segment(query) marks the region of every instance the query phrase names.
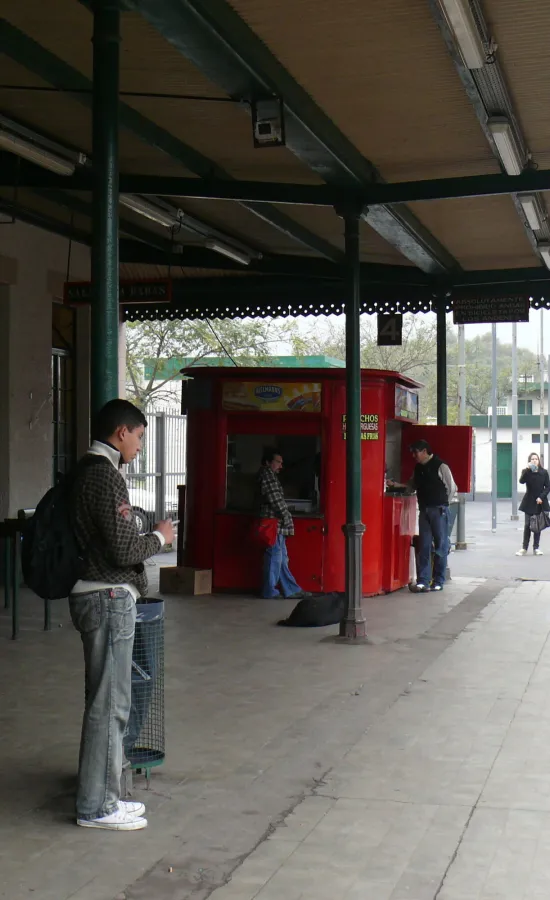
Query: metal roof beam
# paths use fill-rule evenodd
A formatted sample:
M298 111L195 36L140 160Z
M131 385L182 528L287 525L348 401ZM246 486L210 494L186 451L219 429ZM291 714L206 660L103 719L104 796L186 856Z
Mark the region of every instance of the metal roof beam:
M6 20L0 18L0 51L53 86L60 88L74 88L84 92L73 95L74 99L90 109L92 104L92 82L84 76ZM128 105L120 102L120 121L122 126L142 140L176 160L200 177L214 177L231 180L231 176L224 169L147 118ZM255 203L242 205L247 209L290 237L297 242L338 263L343 256L340 250L294 221L279 210Z
M245 270L241 264L234 263L215 254L211 264L206 256L207 251L199 247L183 247L183 252L173 252L168 254L155 248L129 240L120 240L120 257L122 262L177 267L181 266L195 268L215 268L230 271L259 273L264 277L264 287L268 284L267 276L291 276L295 278L315 278L325 281L342 281L344 274L342 269L323 259L286 255L274 255L252 260ZM372 283L426 286L434 283L432 277L412 267L367 263L361 263L361 269L364 279Z
M274 95L283 99L285 110L286 145L307 166L331 184L350 187L365 186L371 181L384 181L373 164L365 158L290 74L264 43L225 0L130 0L130 5L139 12L174 46L201 71L233 98L248 101ZM456 260L415 218L408 210L396 208L387 216L367 210L363 217L368 224L423 270L439 273L460 268Z
M471 176L360 186L354 188L325 185L288 184L276 182L241 181L133 174L120 176L120 189L122 193L244 202L248 205L276 202L282 204L336 207L350 203L360 203L372 207L392 207L405 203L534 192L550 190L550 170L536 170L532 169L515 176L503 174ZM0 170L0 187L11 187L92 191L92 173L81 169L72 176L62 176L23 162L17 165L14 158L14 164L4 163Z

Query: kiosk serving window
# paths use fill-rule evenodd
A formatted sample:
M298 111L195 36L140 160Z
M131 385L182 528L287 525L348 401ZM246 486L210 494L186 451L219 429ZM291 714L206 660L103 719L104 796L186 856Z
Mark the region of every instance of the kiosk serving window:
M320 488L320 452L321 442L320 437L309 435L290 435L282 436L274 435L232 434L228 436L227 449L226 509L244 512L256 512L258 507L257 474L260 468L262 457L267 448L276 448L283 456L283 468L280 477L289 509L293 515L305 515L318 513L321 507Z

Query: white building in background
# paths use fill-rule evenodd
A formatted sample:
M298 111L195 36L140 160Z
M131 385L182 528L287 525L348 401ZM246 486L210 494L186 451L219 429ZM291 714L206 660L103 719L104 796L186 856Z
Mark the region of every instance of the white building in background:
M548 386L545 382L544 418L544 446L541 451L540 438L540 384L528 378L521 379L518 388L518 439L517 443L518 465L518 476L526 465L529 454L534 451L543 457L545 467L548 468ZM511 393L506 399L505 405L497 408L497 495L502 498L511 497L512 487L512 398ZM491 462L492 458L491 409L488 416L471 416L470 423L474 428L474 488L476 497L491 494Z

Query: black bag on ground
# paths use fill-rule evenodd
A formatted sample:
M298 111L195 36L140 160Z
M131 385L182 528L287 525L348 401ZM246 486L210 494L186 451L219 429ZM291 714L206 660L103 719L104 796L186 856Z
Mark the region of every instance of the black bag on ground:
M542 509L541 511L534 515L530 516L529 525L530 523L530 529L534 534L538 534L548 527L550 526L550 514Z
M72 523L73 504L72 500L73 490L78 477L84 467L100 462L110 464L104 457L88 454L77 465L72 472L65 476L45 494L39 503L34 514L24 525L22 535L22 570L25 584L41 598L53 600L66 598L82 574L85 560L77 542Z
M345 609L344 595L336 593L314 595L300 600L288 618L278 621L277 625L292 627L321 627L340 623L344 615Z

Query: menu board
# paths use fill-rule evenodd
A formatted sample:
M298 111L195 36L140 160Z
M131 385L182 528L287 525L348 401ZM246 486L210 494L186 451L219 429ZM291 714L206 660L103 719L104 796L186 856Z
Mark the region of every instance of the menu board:
M400 385L396 385L395 390L395 419L405 419L412 422L418 422L419 414L419 399L417 393Z
M321 383L267 382L239 382L231 380L223 383L222 394L222 409L233 411L292 412L317 413L321 411Z

